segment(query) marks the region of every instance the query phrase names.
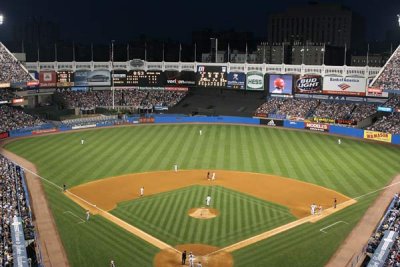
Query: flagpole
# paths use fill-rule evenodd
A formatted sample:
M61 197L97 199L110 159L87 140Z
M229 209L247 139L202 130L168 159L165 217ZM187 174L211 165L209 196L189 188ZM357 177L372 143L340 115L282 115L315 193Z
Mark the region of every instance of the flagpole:
M369 66L369 48L370 50L369 46L369 42L368 44L367 51L367 55L366 66Z
M264 41L263 46L263 63L265 63L266 49L265 45L266 46L265 42Z
M75 61L75 42L73 41L72 47L73 57L73 61Z
M347 43L345 43L344 58L344 66L346 66L347 56Z
M246 41L246 45L245 58L245 63L247 63L248 50L248 46Z
M144 61L147 61L147 42L145 42L145 46L144 57Z
M282 64L284 64L285 50L285 46L283 41L282 46Z
M127 61L131 60L130 59L130 55L129 51L130 47L128 42L127 47Z
M58 61L57 52L57 43L55 43L55 61L57 62Z
M181 55L182 47L180 42L179 47L179 62L181 62Z
M162 57L162 60L164 63L165 59L165 44L163 43Z
M194 61L197 62L197 43L195 43L194 46Z

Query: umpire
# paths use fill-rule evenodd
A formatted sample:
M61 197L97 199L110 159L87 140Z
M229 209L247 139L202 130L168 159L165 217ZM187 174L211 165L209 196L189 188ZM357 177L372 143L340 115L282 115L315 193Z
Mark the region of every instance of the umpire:
M185 265L186 259L186 250L184 250L182 254L182 265Z

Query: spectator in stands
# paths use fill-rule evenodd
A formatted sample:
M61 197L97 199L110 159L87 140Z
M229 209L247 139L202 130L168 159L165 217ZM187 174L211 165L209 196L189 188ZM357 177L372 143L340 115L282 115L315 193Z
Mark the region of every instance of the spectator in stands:
M22 182L22 178L18 168L19 168L7 159L0 155L0 238L0 266L13 266L13 244L11 238L11 224L14 216L21 217L23 223L23 227L25 240L30 240L34 239L34 229L30 213L30 209L27 203L26 196Z
M394 134L400 134L400 113L394 113L388 116L383 116L380 120L376 121L373 125L369 126L367 129L372 131L376 131Z
M17 60L4 46L4 45L0 43L0 84L2 83L21 82L26 82L32 80L32 78L27 71Z
M383 90L400 90L400 45L393 54L389 61L386 63L382 71L377 79L372 86L373 87L379 87Z
M37 126L45 123L44 121L37 117L28 114L19 109L11 107L5 105L1 105L0 108L0 132L3 132L21 128Z

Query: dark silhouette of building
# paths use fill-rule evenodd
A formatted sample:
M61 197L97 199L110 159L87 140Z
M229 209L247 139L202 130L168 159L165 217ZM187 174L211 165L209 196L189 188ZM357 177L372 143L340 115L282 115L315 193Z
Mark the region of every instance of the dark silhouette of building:
M338 4L324 4L317 2L310 2L307 6L289 7L285 12L274 14L269 17L268 28L268 43L281 43L286 42L293 43L295 40L303 43L309 42L316 43L325 43L332 46L341 47L347 46L348 49L363 42L365 33L364 24L364 20L349 9Z

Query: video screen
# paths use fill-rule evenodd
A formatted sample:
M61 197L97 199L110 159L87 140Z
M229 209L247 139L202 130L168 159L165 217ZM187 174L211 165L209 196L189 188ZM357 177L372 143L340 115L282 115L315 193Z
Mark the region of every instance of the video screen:
M197 86L202 87L212 87L225 88L227 84L227 67L221 66L198 66L197 71Z
M273 74L269 75L269 93L272 94L284 94L291 95L293 91L293 76L291 75L278 75Z

